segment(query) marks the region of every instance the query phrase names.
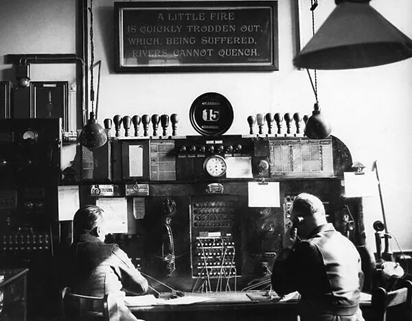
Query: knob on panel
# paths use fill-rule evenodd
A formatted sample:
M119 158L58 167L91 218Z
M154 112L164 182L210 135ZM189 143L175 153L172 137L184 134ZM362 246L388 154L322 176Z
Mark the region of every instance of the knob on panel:
M277 134L281 134L282 124L283 120L283 116L278 113L277 113L274 115L274 119L276 123L277 127Z
M165 136L167 135L167 129L169 125L169 116L165 114L163 114L162 116L161 114L160 121L161 119L161 124L163 131L162 135Z
M259 133L260 135L263 134L264 119L263 114L259 113L258 113L256 117L258 126L259 128Z
M128 137L129 135L129 131L131 124L131 117L129 116L124 116L122 120L123 126L125 130L125 137Z
M140 116L136 115L135 114L132 118L132 122L134 127L134 136L136 136L137 137L139 133L139 128L141 121L141 120Z
M260 160L257 166L259 171L260 172L261 172L265 171L269 169L269 163L265 160Z
M272 129L273 125L274 117L272 113L267 113L265 117L268 127L268 133L269 135L272 134Z
M153 136L157 136L157 133L158 125L160 121L160 116L157 114L153 114L151 119L153 128Z
M207 146L207 150L209 153L213 153L215 149L214 146L210 145L211 146Z
M118 137L119 137L120 133L120 128L122 120L122 117L118 114L113 117L113 121L115 126L115 136Z
M250 115L249 117L248 115L247 121L249 125L250 130L250 134L253 135L254 133L254 132L253 128L256 122L256 118L252 115Z
M284 119L286 123L287 130L287 134L291 134L290 133L292 118L290 114L291 113L285 113L284 118Z
M179 121L179 119L178 114L174 114L176 113L172 114L170 119L172 124L172 135L175 136L176 136L177 124Z
M148 136L148 132L150 121L150 116L146 114L144 114L141 119L143 126L144 132L144 136Z

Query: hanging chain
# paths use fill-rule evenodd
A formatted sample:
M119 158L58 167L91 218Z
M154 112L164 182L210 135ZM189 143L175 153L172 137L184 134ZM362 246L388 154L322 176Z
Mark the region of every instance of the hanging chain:
M311 9L312 25L312 36L316 35L315 34L315 9L316 9L318 5L318 1L316 0L311 0L311 6L310 11ZM318 92L317 75L317 71L315 68L314 73L314 84L312 84L316 100L317 104L318 102ZM312 83L312 79L310 77L310 79Z
M90 6L88 9L90 12L90 96L92 109L93 115L94 113L94 84L94 58L95 60L94 53L94 39L93 18L93 0L90 0Z
M317 104L318 102L318 95L317 76L317 71L315 68L314 73L314 77L315 81L314 82L310 73L309 69L306 68L307 73L315 96L316 102ZM314 36L315 32L315 16L314 12L318 4L317 0L311 0L311 5L310 9L312 14L312 36Z

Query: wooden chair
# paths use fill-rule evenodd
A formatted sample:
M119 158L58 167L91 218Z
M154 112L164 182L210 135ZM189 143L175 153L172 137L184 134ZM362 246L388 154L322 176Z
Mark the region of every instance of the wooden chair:
M61 293L62 297L62 320L67 321L87 321L91 320L108 321L119 321L119 316L116 298L112 294L108 294L103 297L96 297L83 295L72 293L70 288L64 288Z
M371 320L376 321L412 321L412 281L401 279L398 282L398 289L387 292L384 288L380 287L377 288L372 291L372 295L371 310L373 317Z

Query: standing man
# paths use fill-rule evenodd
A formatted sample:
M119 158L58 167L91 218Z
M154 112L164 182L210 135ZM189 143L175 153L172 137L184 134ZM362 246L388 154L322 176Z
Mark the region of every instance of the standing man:
M124 295L124 291L133 295L145 293L148 289L148 282L134 266L124 251L119 248L117 244L105 244L105 223L103 210L97 206L91 205L87 205L76 212L73 219L74 241L64 253L62 253L59 268L59 278L60 288L69 287L73 293L92 296L101 297L108 293L118 293L120 298ZM119 308L121 315L121 320L137 320L124 304L120 304Z
M280 296L297 290L300 294L299 313L302 321L364 321L359 305L361 288L363 283L363 276L360 257L355 246L329 223L327 221L323 204L318 198L310 194L302 193L295 198L291 210L291 217L294 223L292 227L286 232L283 238L283 249L274 264L271 279L273 288Z

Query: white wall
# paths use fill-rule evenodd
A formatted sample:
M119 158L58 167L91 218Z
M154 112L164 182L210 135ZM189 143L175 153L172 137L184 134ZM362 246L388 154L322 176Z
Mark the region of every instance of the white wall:
M96 60L102 60L102 73L99 114L100 123L105 118L112 118L116 113L120 115L178 113L180 117L178 135L197 135L191 127L188 114L192 103L200 94L211 91L219 92L229 99L235 111L234 123L227 134L248 134L247 115L270 112L311 114L314 98L306 72L295 69L292 64L295 45L292 35L294 21L292 15L291 0L279 0L279 72L215 73L202 73L114 74L113 69L114 46L113 39L113 0L94 1L95 13ZM351 151L353 159L366 165L369 171L374 160L378 160L379 171L389 230L396 236L403 250L412 250L412 240L409 229L412 224L412 168L409 161L412 152L410 119L412 121L412 59L397 63L365 69L342 71L318 71L319 97L322 111L329 119L333 127L333 134L344 142ZM6 4L12 12L6 13L0 9L1 44L0 55L11 53L47 52L53 53L74 52L74 12L74 0L45 0L39 1L17 0L1 0L0 8ZM412 0L372 0L371 5L408 36L412 39ZM370 240L373 244L372 223L377 219L381 219L381 210L378 196L366 199L364 211ZM320 24L335 6L333 0L320 0L316 15L316 24ZM38 68L31 76L47 80L63 76L52 74L51 70ZM38 17L31 14L35 8L50 7L50 3L57 4L63 9L51 12L37 10ZM16 36L6 43L13 49L4 49L4 27ZM12 3L30 3L30 8L14 8ZM311 25L305 25L302 33L303 37L310 35ZM6 19L12 13L25 19ZM27 20L41 21L33 25L27 25ZM11 66L0 66L4 78L5 70ZM16 28L22 28L28 33L17 33ZM302 22L307 22L307 16L302 16ZM305 15L310 15L309 11L303 11ZM47 35L40 38L39 33ZM57 33L48 32L58 29ZM398 250L394 242L393 249Z
M76 0L38 0L34 1L26 0L1 0L0 5L0 58L10 54L35 54L58 53L75 53L75 24ZM71 83L75 81L75 65L41 65L33 64L30 69L32 79L38 81L59 81L57 80L68 81ZM0 79L15 81L14 71L12 65L0 64Z

